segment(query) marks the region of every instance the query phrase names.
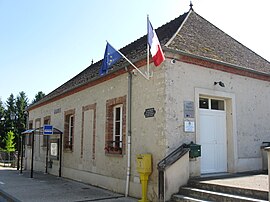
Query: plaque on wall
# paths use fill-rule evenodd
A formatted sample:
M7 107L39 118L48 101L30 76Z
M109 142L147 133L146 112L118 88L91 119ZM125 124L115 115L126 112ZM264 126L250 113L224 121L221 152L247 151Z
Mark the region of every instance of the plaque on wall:
M184 118L194 118L194 113L195 115L194 110L194 102L192 101L184 101Z
M149 108L145 109L145 110L144 114L145 118L154 117L156 112L157 111L153 108Z
M55 114L61 113L61 108L56 108L58 109L54 109L54 114Z

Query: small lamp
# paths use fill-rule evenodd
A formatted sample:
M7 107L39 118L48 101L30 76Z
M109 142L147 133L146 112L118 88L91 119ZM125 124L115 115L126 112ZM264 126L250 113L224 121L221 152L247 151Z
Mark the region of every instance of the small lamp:
M221 81L217 82L214 82L214 86L215 85L219 84L219 86L224 87L225 87L225 84Z

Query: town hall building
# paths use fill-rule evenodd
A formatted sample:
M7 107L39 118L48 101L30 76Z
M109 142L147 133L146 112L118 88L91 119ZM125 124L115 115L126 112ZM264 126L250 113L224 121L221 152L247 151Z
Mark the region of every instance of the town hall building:
M168 199L193 177L213 173L232 173L258 170L262 170L262 156L260 148L262 142L269 141L270 127L270 63L259 55L228 35L191 9L190 11L156 29L166 60L156 68L150 60L150 76L149 81L139 74L126 60L122 59L114 65L107 74L100 76L99 71L103 60L96 62L28 108L29 116L29 129L35 129L49 124L63 132L62 143L57 135L46 136L38 134L34 136L34 153L33 158L34 170L44 171L46 162L50 162L47 173L57 175L61 163L61 176L80 181L139 198L141 194L140 176L136 168L136 159L138 154L151 154L152 168L148 183L148 198L154 201L160 198ZM146 72L147 39L145 35L119 50L137 66L141 72ZM24 168L30 170L31 163L32 141L31 136L26 135ZM61 158L59 158L59 148L61 148ZM194 144L197 151L192 151ZM191 157L191 151L196 153ZM173 155L179 152L182 155Z

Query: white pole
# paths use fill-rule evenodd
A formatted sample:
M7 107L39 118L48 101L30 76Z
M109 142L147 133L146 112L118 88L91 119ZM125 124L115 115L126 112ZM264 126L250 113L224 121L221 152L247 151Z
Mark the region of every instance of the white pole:
M127 60L127 62L129 62L132 66L133 67L146 79L149 80L149 79L148 75L146 75L135 66L130 60L119 51L118 52L123 58Z
M149 15L147 15L147 74L149 79L150 75L149 62L149 50L148 37L149 23Z
M132 108L131 108L132 86L132 73L128 72L129 76L128 74L128 130L127 147L127 171L126 186L125 197L127 197L129 192L129 183L130 179L131 161L131 112Z
M127 157L128 157L127 162L127 174L126 178L127 176L126 182L125 197L128 197L129 189L130 173L131 166L130 168L131 160L131 137L132 136L128 135L128 140L127 138L128 142L127 149L128 152Z

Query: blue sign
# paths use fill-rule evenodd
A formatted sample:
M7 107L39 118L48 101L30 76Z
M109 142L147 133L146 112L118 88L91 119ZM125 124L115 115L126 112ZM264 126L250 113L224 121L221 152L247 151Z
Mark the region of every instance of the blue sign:
M44 125L43 128L43 134L46 135L52 135L53 133L53 126L51 125Z

